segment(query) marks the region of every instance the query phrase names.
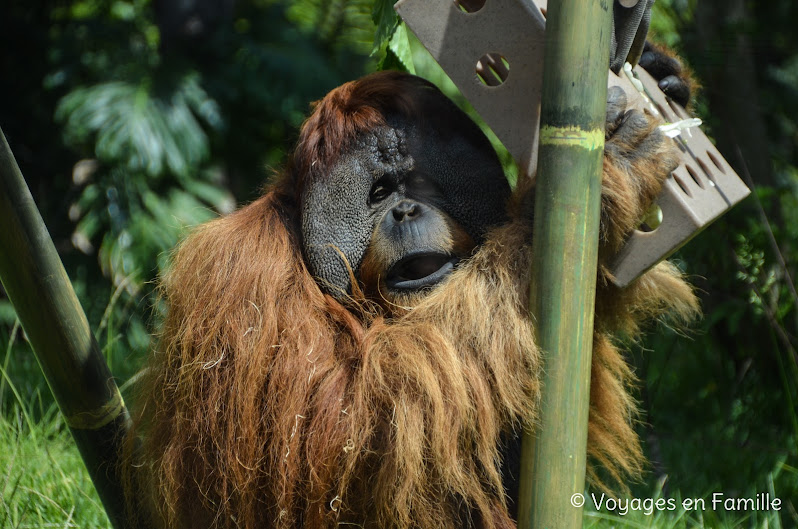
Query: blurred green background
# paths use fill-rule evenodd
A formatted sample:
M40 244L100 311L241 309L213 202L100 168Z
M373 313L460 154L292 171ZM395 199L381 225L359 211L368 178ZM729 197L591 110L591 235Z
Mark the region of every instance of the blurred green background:
M463 99L403 25L395 32L390 2L369 0L106 0L4 0L0 13L0 121L108 361L124 392L135 380L161 313L153 292L155 278L168 262L169 252L187 228L252 200L289 152L309 104L339 84L381 67L406 67L433 80L462 105ZM700 291L705 318L684 333L658 327L629 353L640 377L641 433L651 464L645 481L633 487L638 497L708 497L714 492L747 497L767 491L783 500L779 513L681 512L650 515L586 512L589 527L798 527L798 298L793 279L798 258L798 6L789 0L776 0L763 7L745 0L659 0L655 7L651 34L680 53L702 85L693 105L728 160L754 189L754 194L685 247L676 257ZM0 527L105 527L109 526L9 302L0 288Z

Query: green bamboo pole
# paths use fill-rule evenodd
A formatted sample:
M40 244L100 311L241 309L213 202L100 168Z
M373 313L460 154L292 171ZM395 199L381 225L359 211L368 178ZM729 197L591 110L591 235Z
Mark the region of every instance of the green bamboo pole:
M40 366L70 429L111 522L118 529L124 527L124 506L118 471L118 446L129 420L120 392L101 353L51 239L3 134L0 129L0 279L32 346Z
M540 425L536 433L525 435L522 447L518 529L568 529L582 526L582 507L572 505L572 495L584 492L587 428L600 202L612 6L612 0L549 0L548 4L541 113L541 126L535 208L530 309L536 320L538 343L544 353L544 379Z

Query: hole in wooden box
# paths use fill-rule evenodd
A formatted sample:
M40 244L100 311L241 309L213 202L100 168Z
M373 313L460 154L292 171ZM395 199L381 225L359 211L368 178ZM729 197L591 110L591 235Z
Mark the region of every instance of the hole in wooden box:
M710 180L710 182L713 187L716 186L714 175L712 169L711 171L709 165L700 158L696 158L696 160Z
M720 161L711 151L707 151L707 154L710 159L713 163L721 172L725 174L727 172L726 171L723 165Z
M688 197L692 197L692 195L690 191L688 186L686 184L677 174L673 173L671 175L681 189Z
M510 67L509 63L500 53L488 53L482 56L477 63L475 69L478 77L486 86L498 86L505 82L509 75Z
M687 163L686 168L688 173L696 184L702 189L706 188L705 187L703 180L699 175L697 170L693 167ZM701 168L705 169L704 167ZM699 162L700 165L700 159Z
M663 213L661 208L657 204L653 204L647 211L640 225L638 226L638 230L646 233L655 231L663 223Z
M454 0L454 4L462 11L466 13L474 13L480 10L485 6L486 0Z

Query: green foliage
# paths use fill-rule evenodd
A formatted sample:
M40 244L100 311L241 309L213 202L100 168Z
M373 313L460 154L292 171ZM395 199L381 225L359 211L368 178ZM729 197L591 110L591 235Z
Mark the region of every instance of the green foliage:
M74 90L62 99L56 111L56 119L64 122L64 134L67 142L74 145L93 143L96 157L102 162L119 166L129 172L143 172L155 178L167 171L177 176L186 177L209 157L208 138L198 118L210 128L218 131L224 127L217 103L203 89L196 74L189 74L179 80L176 87L159 98L151 81L146 78L136 82L112 81Z
M377 28L372 54L376 53L386 45L393 35L399 23L399 18L393 8L393 0L375 0L372 15L372 19Z
M374 45L374 26L372 22L372 0L299 0L288 3L286 10L286 18L308 34L313 34L329 47L339 52L354 51L359 54L364 55L368 54Z
M402 23L396 27L394 32L387 44L385 52L386 54L380 64L380 69L392 69L409 72L415 74L416 72L413 60L413 53L408 35L408 30L406 24Z

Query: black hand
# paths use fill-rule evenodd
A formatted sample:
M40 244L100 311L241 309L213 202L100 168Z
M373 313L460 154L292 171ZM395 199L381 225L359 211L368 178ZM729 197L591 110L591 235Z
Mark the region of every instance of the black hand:
M664 93L682 106L686 106L690 100L691 90L690 82L686 72L680 61L647 42L639 62L640 66L646 69L658 82L658 86Z

